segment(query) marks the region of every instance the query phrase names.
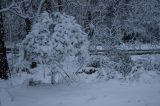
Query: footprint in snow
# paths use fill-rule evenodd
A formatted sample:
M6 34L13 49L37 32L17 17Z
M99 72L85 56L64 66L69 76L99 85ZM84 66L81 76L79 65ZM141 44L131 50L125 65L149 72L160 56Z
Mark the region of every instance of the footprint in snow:
M141 102L141 100L137 100L137 102Z
M87 100L89 101L93 101L96 100L96 97L91 97Z
M108 96L106 95L102 96L105 98Z
M131 101L129 100L126 102L131 103Z
M64 103L60 102L59 104L58 102L56 106L64 106Z
M149 104L145 104L145 106L149 106Z

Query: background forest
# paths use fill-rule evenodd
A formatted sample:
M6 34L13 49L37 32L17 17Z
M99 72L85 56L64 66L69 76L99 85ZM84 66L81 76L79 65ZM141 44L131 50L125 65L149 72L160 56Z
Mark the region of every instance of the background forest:
M64 78L60 79L71 80L77 80L75 76L83 74L89 74L96 73L96 78L94 79L100 78L105 76L106 79L115 78L120 75L124 78L130 76L134 77L133 73L144 70L151 71L155 70L159 73L160 65L157 54L153 59L148 55L142 56L137 60L137 56L133 56L124 54L116 54L119 49L154 49L158 50L160 39L160 0L1 0L0 4L1 38L1 58L1 71L0 78L4 79L8 79L8 77L13 77L17 78L17 74L22 74L33 75L28 78L27 76L27 81L32 82L38 81L37 83L45 82L56 83L56 78L58 75ZM104 49L110 52L110 55L106 56L102 55L94 56L92 54L95 49ZM7 54L8 62L6 56Z

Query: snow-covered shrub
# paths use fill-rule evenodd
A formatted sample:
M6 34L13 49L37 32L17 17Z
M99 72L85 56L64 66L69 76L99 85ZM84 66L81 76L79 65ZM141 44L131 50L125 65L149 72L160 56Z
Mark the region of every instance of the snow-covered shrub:
M98 78L107 80L114 79L122 79L130 81L135 81L147 83L154 82L154 81L157 82L160 80L159 77L159 58L158 56L153 56L147 59L148 56L140 57L142 58L135 60L131 60L133 59L127 56L120 57L118 56L111 56L109 57L100 57L102 58L101 63L101 67L97 74L98 74Z
M136 81L141 82L141 81L147 83L154 80L156 81L156 80L158 81L159 79L156 79L160 76L158 75L159 73L160 67L159 69L160 64L159 59L159 55L155 55L149 56L150 55L145 55L143 56L134 56L132 57L134 61L134 66L133 64L132 69L131 71L127 77L128 80L132 81Z
M95 79L98 80L106 80L115 79L119 79L124 78L123 73L122 71L117 69L117 67L118 65L122 67L119 61L115 60L116 57L114 56L106 57L108 56L101 56L95 57L96 56L92 57L91 58L89 66L91 65L91 68L89 69L94 68L91 70L89 71L92 71L94 69L95 70L97 71L93 71L93 74L95 75L89 74L86 76L85 75L85 79L88 79L86 80L90 79L90 75L93 79L93 75ZM83 72L81 73L85 74L87 73ZM96 65L93 64L97 63L96 64ZM98 63L98 68L97 66Z
M145 55L147 56L143 55L145 56L141 56L139 59L135 60L135 65L136 65L140 66L144 68L144 70L151 71L158 71L156 72L160 71L160 63L159 59L160 61L159 55L151 55L153 56Z
M59 72L63 73L65 71L76 71L76 69L80 64L84 64L84 63L88 57L88 46L87 35L83 30L82 32L81 26L77 24L74 18L74 17L59 13L54 13L50 16L46 11L39 16L37 20L33 25L31 32L28 34L20 44L21 49L23 52L21 53L24 53L23 58L21 61L22 63L20 64L24 64L23 63L24 60L26 66L30 66L31 67L27 67L30 73L32 73L41 76L45 75L45 79L50 82L55 79L52 77L56 75L55 74ZM35 78L36 81L39 80L43 82L43 77L33 77L32 80ZM47 68L47 73L49 74L44 74L46 72L46 68ZM47 82L45 81L44 81L45 84ZM43 75L39 75L39 74L43 74ZM47 79L49 78L50 80Z
M98 78L107 80L114 79L124 79L129 75L132 70L133 63L130 57L129 56L119 55L115 55L111 56L107 56L109 57L103 56L101 56L99 61L100 63L100 67L98 72L97 73L98 79L100 79Z
M156 83L160 81L160 80L159 76L157 72L153 70L149 71L144 69L145 68L140 65L136 65L132 67L132 70L130 74L129 72L129 75L125 78L129 81L133 81L134 83L134 81L144 83Z
M104 79L107 80L113 79L122 78L122 72L121 74L120 70L117 69L117 66L121 66L119 60L118 62L119 59L118 58L114 56L109 56L111 57L102 57L101 64L101 70L99 72L99 77Z
M120 73L121 73L123 77L126 77L131 71L133 64L132 60L131 60L130 56L126 55L116 55L118 56L113 56L113 58L111 58L111 61L115 62L114 69Z

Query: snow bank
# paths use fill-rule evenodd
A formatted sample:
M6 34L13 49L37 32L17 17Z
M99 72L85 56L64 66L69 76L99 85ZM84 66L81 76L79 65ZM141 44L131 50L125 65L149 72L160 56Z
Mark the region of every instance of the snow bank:
M156 84L160 83L160 76L157 72L153 71L145 71L141 70L141 71L136 72L132 74L127 77L130 82L134 81L132 82L142 83L150 84L154 84L158 83Z

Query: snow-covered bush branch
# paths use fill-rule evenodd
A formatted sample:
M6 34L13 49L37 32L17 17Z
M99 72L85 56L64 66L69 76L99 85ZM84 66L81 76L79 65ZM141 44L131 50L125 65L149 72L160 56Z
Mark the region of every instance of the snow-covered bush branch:
M24 39L20 45L22 52L23 50L24 55L23 60L28 68L27 70L32 73L33 70L38 71L45 71L46 67L49 73L50 74L52 74L49 72L57 72L59 68L58 69L57 63L62 66L61 68L66 71L76 71L76 69L79 65L84 64L85 61L88 57L88 46L89 42L87 40L87 34L82 30L80 25L77 24L74 18L74 17L59 13L55 13L51 14L51 17L47 12L43 12L38 18L33 26L31 31ZM34 63L36 67L31 67ZM39 67L42 67L45 66L45 68L40 69ZM49 75L49 78L53 76ZM37 70L34 69L38 68L37 69ZM30 66L31 68L28 67Z

